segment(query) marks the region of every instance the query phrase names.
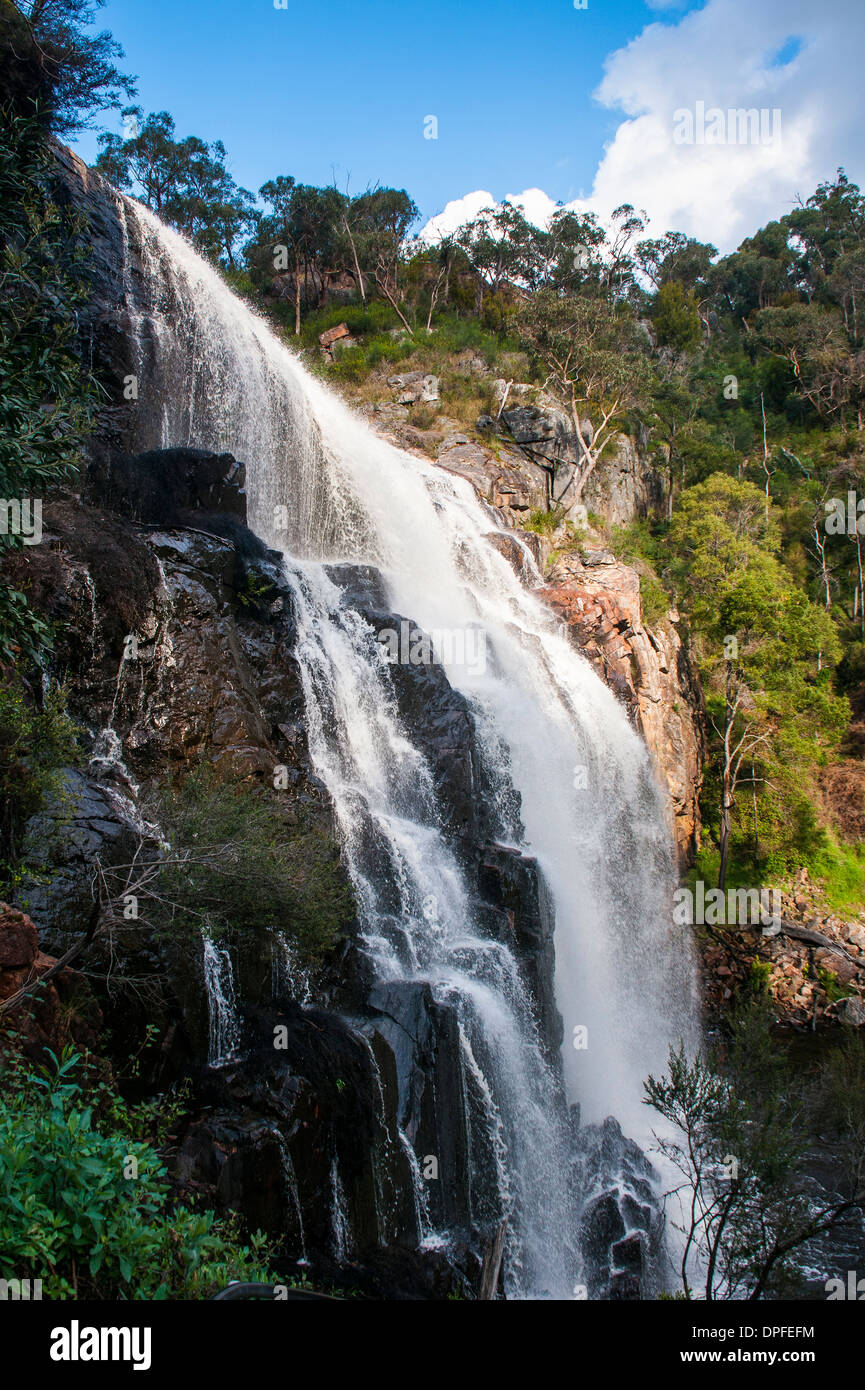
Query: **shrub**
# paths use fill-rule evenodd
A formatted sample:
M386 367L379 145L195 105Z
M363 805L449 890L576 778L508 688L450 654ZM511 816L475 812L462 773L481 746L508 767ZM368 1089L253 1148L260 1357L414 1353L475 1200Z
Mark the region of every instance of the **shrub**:
M15 879L19 839L27 819L38 811L45 793L54 785L59 768L75 762L78 756L76 728L66 711L65 692L54 684L46 689L39 704L21 681L14 678L0 684L0 893L8 897Z
M652 627L664 618L671 605L670 598L660 581L652 572L641 566L640 581L640 590L643 622L648 627Z
M564 512L560 507L549 511L534 509L529 512L527 519L522 522L522 529L544 535L550 536L559 528L564 518Z
M42 1279L49 1298L153 1299L209 1297L231 1279L269 1282L265 1238L256 1232L248 1246L239 1242L235 1222L217 1219L212 1212L196 1212L170 1202L165 1168L157 1150L98 1119L102 1088L89 1098L75 1078L81 1057L67 1050L38 1073L28 1072L19 1060L7 1061L0 1100L0 1268L5 1278Z
M172 854L161 871L151 921L174 933L178 927L239 932L281 929L306 959L316 958L333 945L353 915L353 899L334 840L317 829L288 824L281 816L277 797L247 783L225 783L209 765L202 764L174 787L163 790L152 812L171 842Z

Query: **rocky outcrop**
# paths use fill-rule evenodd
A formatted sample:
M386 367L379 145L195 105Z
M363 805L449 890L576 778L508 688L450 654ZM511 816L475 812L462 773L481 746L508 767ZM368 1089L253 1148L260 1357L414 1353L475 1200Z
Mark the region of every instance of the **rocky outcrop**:
M628 435L616 435L614 452L607 451L587 480L578 500L572 474L584 463L584 456L569 415L548 398L542 396L537 404L515 404L503 410L500 419L514 440L534 466L556 469L554 495L559 505L568 513L579 500L589 511L597 512L610 525L626 525L637 517L649 515L662 504L664 492L657 473L649 467ZM581 433L587 445L592 443L592 425L589 419L581 420Z
M387 384L395 394L398 404L410 405L421 402L428 404L438 403L440 399L438 377L417 371L393 375L387 379Z
M752 926L737 926L731 931L717 928L701 942L705 998L708 1013L721 1018L734 996L759 986L771 996L773 1013L778 1023L798 1031L833 1030L842 1025L858 1029L865 1026L865 911L852 919L827 909L824 891L802 868L792 892L773 892L766 898L762 921ZM803 934L796 937L786 926Z
M482 445L457 430L452 430L439 445L436 460L439 466L468 480L482 499L498 510L506 526L519 526L529 510L545 508L546 482L543 470L516 450L499 447L493 450Z
M572 1177L576 1199L581 1207L580 1234L584 1279L588 1296L617 1302L656 1297L658 1289L664 1287L664 1218L657 1197L658 1176L639 1146L625 1137L618 1122L610 1116L602 1124L583 1126L575 1134L576 1153Z
M634 723L643 735L668 791L671 818L682 865L690 864L697 846L699 831L699 803L704 745L701 689L689 653L677 629L678 617L672 610L650 629L643 625L639 574L607 552L585 548L582 553L568 551L555 562L541 595L559 617L574 642L628 708Z
M59 1055L69 1042L92 1049L102 1020L97 1003L86 978L70 965L44 979L58 964L56 958L42 951L35 925L27 913L0 902L0 1005L7 1004L24 989L31 991L12 1007L0 1014L0 1055L9 1048L19 1049L35 1060L42 1060L46 1048Z

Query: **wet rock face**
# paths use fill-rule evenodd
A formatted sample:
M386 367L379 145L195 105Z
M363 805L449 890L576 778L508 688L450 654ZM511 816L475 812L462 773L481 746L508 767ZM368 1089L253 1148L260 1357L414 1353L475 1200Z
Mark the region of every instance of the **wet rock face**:
M328 567L329 577L343 590L342 605L359 613L382 640L392 637L398 656L391 664L391 680L402 720L428 762L442 816L444 832L453 838L466 863L474 857L476 845L484 838L487 814L483 797L479 793L479 775L474 726L467 699L451 686L441 665L435 659L409 660L413 651L433 655L422 629L402 615L388 611L386 594L380 573L370 566L343 565Z
M75 769L66 769L57 788L48 797L42 810L28 824L22 849L24 861L37 867L34 873L23 878L17 897L38 922L43 939L59 953L64 952L86 929L98 890L97 863L106 869L131 862L140 845L139 818L130 797L101 784L95 778Z
M676 627L675 614L670 614L650 630L643 625L639 577L634 569L616 560L609 552L597 550L563 555L553 567L541 595L565 625L570 637L627 707L635 725L642 734L668 790L670 811L681 865L686 868L693 860L699 836L699 800L704 752L703 704L698 676Z
M664 1219L657 1197L657 1177L648 1159L638 1145L624 1136L618 1122L610 1116L600 1125L586 1126L576 1131L573 1176L574 1199L580 1214L580 1243L584 1266L583 1274L590 1298L625 1300L655 1297L662 1286L662 1271Z
M400 1104L396 1057L380 1031L383 1018L359 1026L330 1012L301 1008L283 995L269 1009L252 1011L247 1017L243 1060L203 1074L193 1083L196 1115L180 1137L176 1176L182 1190L190 1195L206 1192L219 1209L241 1211L249 1224L280 1237L287 1261L305 1261L339 1283L387 1298L444 1297L465 1289L466 1278L478 1275L467 1246L449 1253L417 1250L421 1230L413 1176L406 1146L399 1140ZM443 1192L446 1202L458 1201L468 1187L454 1181L429 1184Z
M124 395L124 383L138 371L133 328L125 303L126 275L143 278L135 247L129 246L119 196L104 179L58 141L52 145L56 163L55 198L80 213L86 221L86 270L90 286L90 294L79 315L81 352L86 362L91 366L106 391L106 400L100 408L92 455L103 455L115 450L134 447L141 402Z
M408 1213L399 1209L400 1194L412 1190L406 1155L392 1146L377 1068L367 1040L345 1020L321 1010L302 1010L289 999L281 999L266 1010L252 1010L246 1017L243 1060L203 1074L195 1084L200 1117L189 1124L181 1145L180 1180L212 1185L220 1205L243 1211L249 1221L275 1233L286 1232L298 1259L306 1253L359 1258L402 1233L410 1244L418 1239ZM250 1182L250 1174L258 1172L260 1181Z
M563 1039L563 1022L556 1003L554 986L555 954L554 940L555 914L544 879L535 860L510 848L493 844L484 846L479 864L479 888L482 899L500 913L504 929L502 937L515 952L536 1005L541 1037L550 1062L556 1067L560 1066L560 1049Z
M244 525L246 520L245 467L231 455L190 448L152 450L136 455L116 454L101 458L90 467L86 490L104 506L120 512L134 522L163 527L191 526L207 530L205 523L209 514L237 516Z
M473 1220L472 1177L469 1160L470 1136L466 1127L467 1104L465 1084L460 1058L458 1023L454 1009L435 1003L428 984L411 982L391 982L375 985L367 1001L375 1016L368 1025L376 1058L391 1056L396 1086L396 1121L419 1158L420 1180L424 1185L428 1215L435 1229L470 1229ZM434 1177L423 1176L430 1157L435 1161Z

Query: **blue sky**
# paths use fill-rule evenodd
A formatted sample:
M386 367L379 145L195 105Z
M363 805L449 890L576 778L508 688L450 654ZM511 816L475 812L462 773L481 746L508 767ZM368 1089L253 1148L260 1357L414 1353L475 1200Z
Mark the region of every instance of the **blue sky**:
M145 110L170 110L180 133L224 140L235 177L253 191L274 174L288 173L305 182L344 184L348 174L355 192L376 181L407 187L427 217L467 189L486 188L497 197L536 185L563 202L589 193L604 142L613 136L619 118L591 98L603 74L603 60L656 18L644 0L589 0L589 9L576 11L571 0L494 0L439 0L430 4L383 0L364 5L344 0L288 0L288 9L275 9L271 0L109 0L100 18L126 48L127 68L139 76L139 101ZM430 114L438 117L438 140L423 139L423 121ZM86 134L77 144L84 158L96 157L95 137Z
M573 0L438 0L434 3L378 0L367 6L343 0L289 0L278 10L272 0L108 0L100 18L126 48L126 68L139 76L139 102L146 111L168 109L179 133L224 140L235 179L253 191L279 173L313 184L335 182L356 192L377 181L409 189L426 220L452 202L445 221L453 225L491 198L515 197L540 218L557 201L575 201L605 217L622 201L648 211L652 236L676 228L730 250L763 223L785 212L843 165L851 179L865 183L862 129L865 118L861 60L865 47L865 3L860 0L594 0L578 11ZM781 135L772 144L682 145L673 138L677 112L705 107L777 110ZM79 140L79 153L91 161L98 152L94 135ZM438 139L424 139L424 119L437 117Z

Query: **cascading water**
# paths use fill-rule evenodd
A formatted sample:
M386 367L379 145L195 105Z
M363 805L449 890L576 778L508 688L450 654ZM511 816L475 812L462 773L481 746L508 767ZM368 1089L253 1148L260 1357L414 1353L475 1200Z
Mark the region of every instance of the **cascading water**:
M143 286L126 283L151 415L141 412L140 448L188 444L230 452L247 463L250 526L282 553L293 595L311 758L332 799L360 908L364 944L380 981L428 981L436 1000L453 1006L458 1016L467 1096L490 1221L508 1218L507 1285L511 1296L569 1296L576 1265L567 1190L567 1126L558 1067L545 1056L529 996L511 950L482 931L458 855L444 834L429 767L398 713L386 652L362 616L345 607L325 564L345 561L375 565L386 579L389 606L427 631L457 638L438 653L451 684L470 701L496 835L539 861L555 909L556 999L565 1024L563 1063L566 1092L588 1122L613 1112L638 1141L648 1133L641 1084L649 1069L663 1069L670 1040L694 1039L694 985L688 942L671 924L672 854L662 801L645 749L614 698L561 633L551 615L487 538L498 523L467 482L384 442L311 375L182 239L137 204L123 200L145 272ZM481 659L460 659L468 646Z
M209 1015L209 1044L208 1061L210 1066L220 1067L235 1059L239 1053L240 1036L231 959L227 948L218 946L206 931L202 933L203 949L203 968Z

